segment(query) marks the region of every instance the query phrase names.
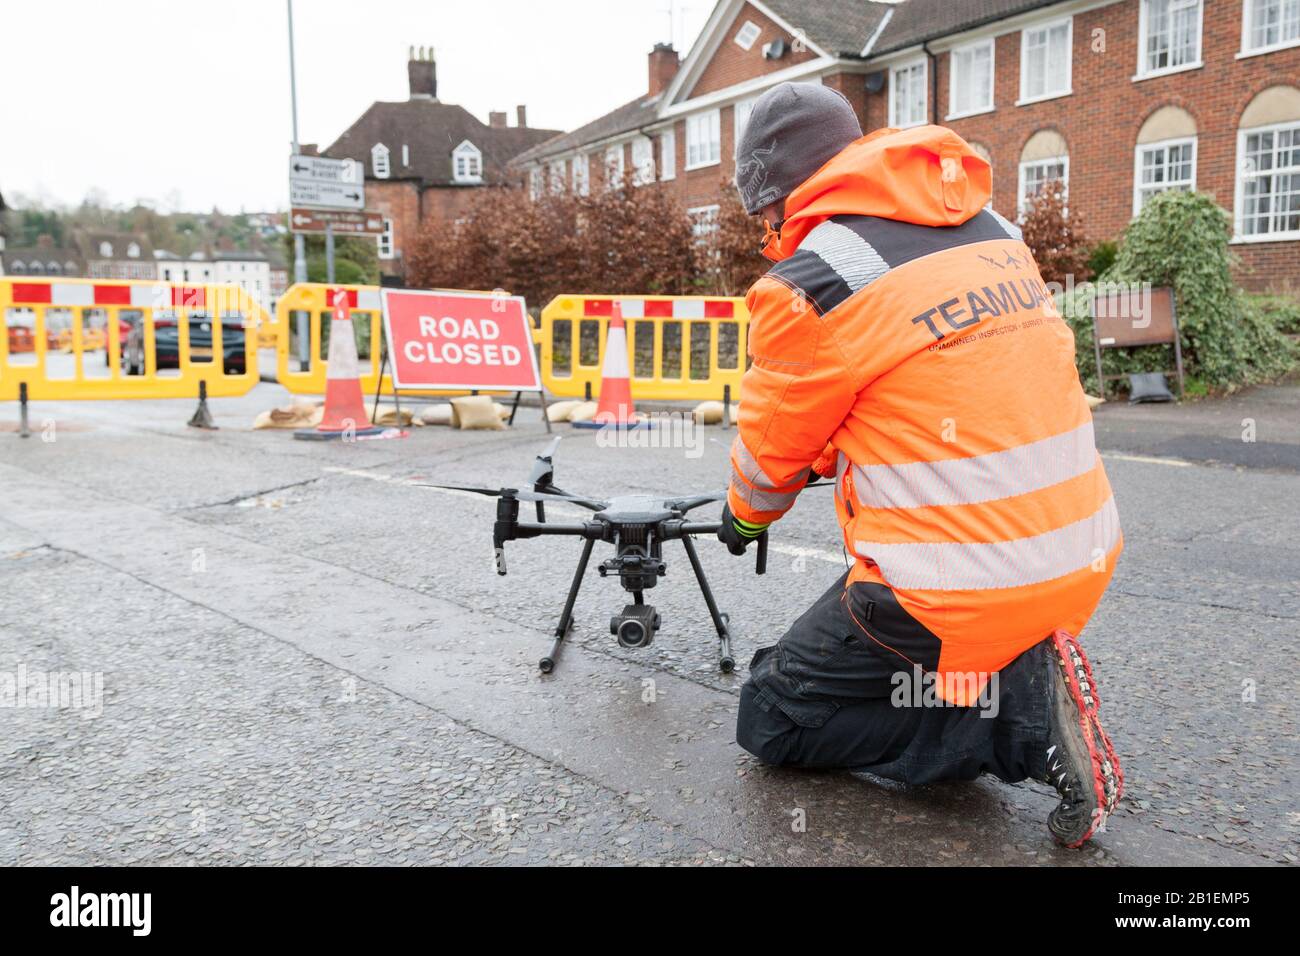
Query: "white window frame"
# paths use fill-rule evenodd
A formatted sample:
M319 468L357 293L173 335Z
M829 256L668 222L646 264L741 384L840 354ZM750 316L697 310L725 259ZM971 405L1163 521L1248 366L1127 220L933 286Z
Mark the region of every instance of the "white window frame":
M1172 182L1168 179L1155 191L1158 193L1185 186L1190 191L1195 191L1196 183L1198 152L1198 136L1190 137L1177 137L1164 140L1136 144L1134 156L1133 192L1133 216L1139 215L1143 201L1142 194L1144 187L1141 181L1143 166L1143 154L1154 149L1163 149L1165 153L1165 165L1168 166L1168 152L1169 148L1187 145L1191 145L1191 179Z
M648 136L638 135L631 143L631 157L633 169L632 178L633 185L638 187L651 184L656 181L656 167L654 155L654 143Z
M747 52L752 49L754 44L761 35L762 31L761 27L752 21L746 20L733 38L733 42Z
M587 154L576 154L571 161L571 182L574 193L581 196L589 196L590 188L590 171L589 158Z
M949 51L949 71L950 85L948 102L950 111L945 119L950 120L992 112L995 108L996 70L996 40L992 37L955 47ZM956 92L959 86L956 65L958 54L972 53L982 48L987 48L989 52L989 83L987 104L973 107L965 111L959 112L955 110Z
M1072 95L1073 27L1073 16L1035 23L1022 29L1020 36L1020 83L1019 98L1016 103L1017 106L1044 101L1056 98ZM1049 91L1033 96L1027 95L1028 73L1028 58L1027 37L1031 32L1044 31L1050 36L1050 32L1063 24L1067 27L1065 89L1057 91Z
M1284 122L1238 130L1233 223L1234 229L1233 243L1275 242L1300 240L1300 229L1248 235L1243 232L1243 221L1246 177L1245 172L1245 154L1247 137L1252 134L1271 132L1290 129L1296 131L1296 136L1300 138L1300 118ZM1300 165L1288 168L1300 187ZM1277 175L1276 166L1269 174Z
M1031 167L1053 164L1060 164L1062 168L1061 181L1067 196L1069 191L1069 154L1056 156L1020 162L1018 168L1017 204L1017 214L1022 216L1026 210L1027 197L1025 193L1026 177L1027 170Z
M928 58L922 56L904 62L890 68L889 89L888 126L898 128L907 128L924 125L928 122L930 105L929 100L929 71ZM922 93L921 118L912 119L905 123L901 122L897 112L897 102L898 78L900 74L909 74L919 66L921 71L920 78Z
M607 147L602 156L602 166L605 178L605 189L621 188L623 182L625 169L624 143L618 143Z
M373 176L377 179L387 179L391 176L390 153L385 144L380 142L373 145L371 149L371 164Z
M748 123L753 107L757 101L758 97L752 97L736 101L733 105L733 157L738 155L741 138L744 128ZM743 125L741 119L742 112L744 116Z
M394 247L394 225L392 219L384 218L383 222L384 230L377 238L377 258L384 260L390 260L395 258Z
M684 168L687 171L719 165L721 158L720 108L689 114L685 119L686 143L686 162ZM700 148L692 161L693 139L697 139L701 134L701 126L708 139L703 143L696 143Z
M541 197L545 188L545 179L543 167L539 165L529 169L529 183L528 183L530 199L535 201Z
M483 181L482 173L483 167L481 151L470 140L464 140L452 151L452 161L453 181L459 183L477 184ZM465 169L462 173L461 160L465 160Z
M1243 0L1243 8L1241 28L1241 51L1236 55L1238 59L1293 48L1300 45L1300 36L1290 40L1280 39L1275 44L1256 46L1251 45L1253 36L1252 21L1252 9L1256 0ZM1280 0L1281 5L1279 13L1284 13L1287 5L1294 2L1300 8L1300 0ZM1282 31L1279 26L1279 38Z
M698 244L707 242L710 236L715 235L720 227L719 221L720 209L720 204L707 205L688 208L686 213L691 225L693 240Z
M676 141L675 130L670 128L664 131L659 137L659 151L660 159L659 176L662 181L668 181L676 178Z
M547 169L547 183L551 194L559 194L564 192L566 188L566 164L564 159L556 159L549 163Z
M1134 81L1201 68L1203 64L1204 38L1204 0L1189 0L1196 4L1197 32L1195 57L1186 63L1156 68L1148 68L1148 46L1150 21L1149 10L1152 0L1141 0L1139 8L1138 62ZM1164 0L1171 3L1190 1L1188 0Z

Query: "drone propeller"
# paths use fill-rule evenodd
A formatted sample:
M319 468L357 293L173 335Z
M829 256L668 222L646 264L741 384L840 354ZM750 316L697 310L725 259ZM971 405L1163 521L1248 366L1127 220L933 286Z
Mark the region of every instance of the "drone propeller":
M567 494L557 494L536 492L528 489L514 489L508 488L496 489L468 486L459 486L425 483L415 483L419 486L478 494L490 497L500 497L508 495L522 501L537 502L551 501L576 504L594 511L601 511L610 506L608 502Z
M550 441L545 449L541 454L537 455L528 479L529 484L534 487L540 482L550 484L554 470L554 455L562 436L557 435Z

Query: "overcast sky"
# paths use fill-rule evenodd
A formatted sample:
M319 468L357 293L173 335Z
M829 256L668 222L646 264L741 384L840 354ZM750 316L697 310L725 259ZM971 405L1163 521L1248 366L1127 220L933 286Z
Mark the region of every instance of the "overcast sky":
M19 195L74 205L93 190L112 205L146 200L164 209L247 211L283 208L287 203L286 173L291 127L285 0L41 0L31 3L4 3L0 15L0 191L12 205ZM406 59L410 44L436 47L440 100L463 105L483 121L492 109L507 110L513 125L516 104L527 104L529 125L569 130L645 92L649 48L669 37L669 0L294 0L300 139L327 146L374 100L401 100L407 97ZM684 55L713 8L713 0L676 0L674 42Z

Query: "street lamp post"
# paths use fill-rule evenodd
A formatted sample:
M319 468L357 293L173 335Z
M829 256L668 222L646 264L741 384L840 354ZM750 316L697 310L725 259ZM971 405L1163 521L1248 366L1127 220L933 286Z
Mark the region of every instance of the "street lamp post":
M288 19L289 56L292 123L292 148L295 155L299 153L299 138L296 93L296 73L293 24L293 0L286 0ZM298 341L299 370L306 370L310 360L310 336L309 319L305 312L299 311L296 318ZM305 236L300 232L294 232L294 283L305 283L307 279L307 264L305 248Z

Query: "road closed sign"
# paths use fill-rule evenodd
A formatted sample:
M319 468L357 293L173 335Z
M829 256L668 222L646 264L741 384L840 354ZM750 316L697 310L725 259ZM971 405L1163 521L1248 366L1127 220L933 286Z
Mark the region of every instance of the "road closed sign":
M476 389L510 391L542 390L524 299L503 294L383 289L382 294L383 313L394 383L398 389Z

